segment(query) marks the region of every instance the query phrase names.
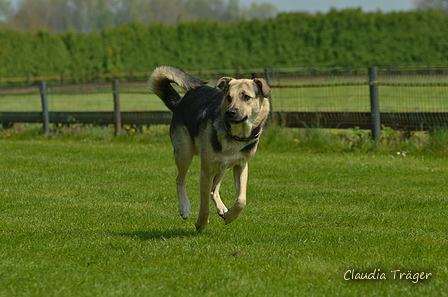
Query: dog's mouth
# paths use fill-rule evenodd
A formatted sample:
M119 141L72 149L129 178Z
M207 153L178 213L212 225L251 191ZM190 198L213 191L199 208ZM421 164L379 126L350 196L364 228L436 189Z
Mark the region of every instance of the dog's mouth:
M239 120L235 119L230 120L226 120L227 123L230 124L234 125L239 124L245 122L248 118L248 116L247 116L243 117L243 118Z

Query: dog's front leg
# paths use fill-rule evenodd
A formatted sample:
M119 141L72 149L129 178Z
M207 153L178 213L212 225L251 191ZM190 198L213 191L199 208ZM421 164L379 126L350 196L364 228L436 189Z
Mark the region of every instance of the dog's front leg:
M213 175L209 172L203 168L201 169L200 188L200 207L198 217L195 225L198 232L202 232L205 228L209 221L210 209L210 199L213 182Z
M235 220L239 215L246 205L246 190L248 175L248 168L247 163L242 165L238 165L234 167L234 177L237 197L236 201L224 215L223 217L226 224L228 224Z
M212 189L211 196L212 199L215 204L218 214L222 217L223 217L224 213L228 211L227 208L222 201L220 197L219 191L221 183L227 171L228 170L225 171L220 173L215 176L213 181L213 185Z

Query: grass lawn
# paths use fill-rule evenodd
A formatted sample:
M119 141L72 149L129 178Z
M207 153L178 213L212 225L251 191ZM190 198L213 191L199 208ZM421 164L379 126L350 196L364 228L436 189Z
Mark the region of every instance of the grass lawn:
M262 141L261 147L249 166L248 205L236 222L226 226L220 217L213 213L208 226L202 234L197 234L194 225L199 202L199 164L196 158L191 168L187 186L192 204L193 216L184 222L177 213L175 186L176 170L168 137L162 130L159 136L150 135L136 138L126 137L104 141L87 137L70 139L37 137L0 139L0 296L364 296L446 296L448 291L448 240L446 179L448 175L447 159L425 155L405 156L394 153L314 153L299 149L281 149ZM223 182L221 195L228 206L234 199L233 184L230 173ZM358 273L371 273L375 271L385 272L385 280L364 280L350 279ZM409 270L413 278L419 272L432 273L427 279L405 280Z
M114 107L113 102L113 95L105 93L94 93L90 94L48 94L49 111L113 111ZM152 94L120 94L120 106L122 111L140 111L167 110L162 101L156 96ZM0 111L16 112L19 111L42 111L40 94L28 94L26 95L8 95L0 97Z
M275 81L271 82L274 87L271 97L273 111L370 111L369 85L365 84L357 85L336 85L343 83L367 83L367 77L359 77L316 78L308 79ZM409 86L383 85L379 87L381 112L448 112L448 86L415 86L415 84L430 83L446 83L446 77L425 77L419 76L413 77L400 76L389 78L381 78L381 83L407 83ZM102 85L96 88L94 84L81 85L51 87L48 92L49 111L113 111L113 97L110 85ZM120 91L121 111L138 111L167 110L162 101L148 90L146 83L142 83L127 85L123 83ZM41 111L41 101L38 87L33 87L33 94L22 94L16 90L14 94L6 89L0 96L0 111ZM274 86L301 86L302 87L278 88ZM210 82L209 86L214 86L214 82Z

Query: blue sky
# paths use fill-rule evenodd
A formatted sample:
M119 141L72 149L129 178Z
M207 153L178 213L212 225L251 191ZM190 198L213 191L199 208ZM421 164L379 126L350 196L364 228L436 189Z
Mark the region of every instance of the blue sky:
M240 4L248 6L253 2L258 3L271 3L277 7L281 11L305 11L313 13L318 11L323 12L328 12L331 7L338 9L355 8L361 7L363 11L375 11L380 10L384 12L408 10L415 9L415 0L239 0Z

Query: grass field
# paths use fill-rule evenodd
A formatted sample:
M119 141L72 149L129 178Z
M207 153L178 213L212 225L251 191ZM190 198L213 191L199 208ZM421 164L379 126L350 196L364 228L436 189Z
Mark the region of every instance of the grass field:
M196 158L191 168L187 185L193 208L193 217L184 222L177 213L175 186L176 171L166 127L152 127L148 134L139 133L112 138L107 130L96 131L94 136L82 131L69 136L57 135L44 136L35 131L21 132L0 131L0 283L0 296L334 296L446 296L448 291L448 241L446 180L448 169L446 154L439 158L430 153L398 154L396 150L342 152L334 148L320 154L318 149L310 149L303 134L281 134L278 130L266 131L257 154L249 166L248 205L238 220L226 226L218 215L212 215L208 229L197 235L194 225L198 204L199 163ZM230 175L224 180L221 192L224 201L229 205L234 199L234 191ZM358 273L371 273L375 271L385 272L386 279L372 280L350 279ZM428 279L416 279L420 272L428 273Z
M274 110L281 111L370 111L369 85L362 85L360 86L313 87L298 88L274 89L272 97L273 106ZM382 112L423 112L448 111L448 87L420 87L380 86L380 107Z
M272 81L272 86L301 86L297 88L274 88L271 97L274 111L370 111L369 87L367 84L347 86L334 85L342 83L367 83L367 77L337 77L321 78L317 77L312 79ZM415 84L430 83L446 83L446 77L388 77L381 79L381 82L390 84L405 83L410 85L404 86L383 85L379 87L380 93L380 106L382 112L419 112L448 111L448 86L415 86ZM59 89L55 86L49 88L48 98L50 111L113 111L113 98L111 88L108 84L97 88L87 85L80 85L72 88L66 87ZM161 100L147 90L146 82L121 86L121 110L126 111L136 111L167 110ZM0 111L41 111L40 96L37 87L34 94L18 94L12 95L5 91L0 97ZM135 92L148 92L141 94ZM214 86L213 81L209 85Z
M112 94L101 93L97 94L52 94L48 95L49 111L113 111L114 106ZM120 106L122 111L140 111L167 110L162 101L156 96L152 94L121 94L120 99ZM12 96L6 96L0 97L1 111L41 111L41 100L39 94L28 94L30 95Z

